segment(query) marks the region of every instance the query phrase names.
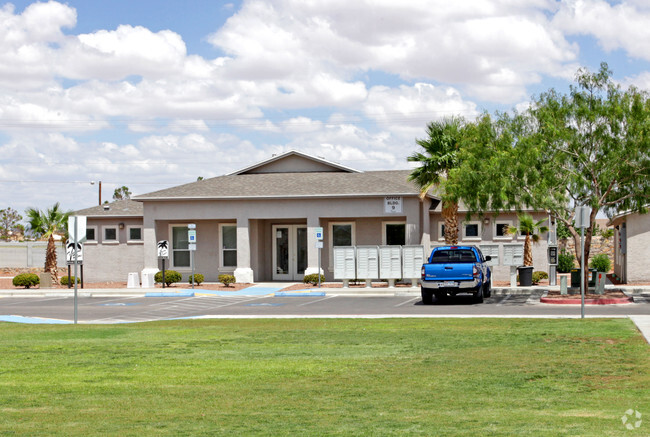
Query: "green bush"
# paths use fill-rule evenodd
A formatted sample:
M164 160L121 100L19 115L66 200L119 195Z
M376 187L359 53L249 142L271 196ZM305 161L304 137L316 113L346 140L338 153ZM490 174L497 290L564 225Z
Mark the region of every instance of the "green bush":
M14 286L19 287L23 287L27 289L40 283L40 279L38 275L33 273L24 273L18 275L13 278L12 282Z
M226 287L229 287L231 283L235 283L236 280L234 276L229 274L222 274L218 276L218 281L223 283Z
M168 286L173 283L180 282L182 278L181 274L176 271L172 270L165 270L165 284ZM155 274L154 279L156 283L162 283L162 271L160 271Z
M60 277L60 284L63 285L68 285L68 277L67 275ZM74 284L75 278L74 276L70 276L70 283ZM76 283L80 283L80 278L78 277L76 277Z
M574 263L575 257L571 254L565 250L562 250L558 257L558 262L557 271L560 273L569 273L574 267Z
M611 262L609 258L606 254L602 253L594 256L591 260L589 265L592 269L596 269L599 272L603 272L608 273L611 267Z
M532 281L533 285L537 285L543 279L548 279L548 275L546 272L542 271L536 271L532 273Z
M314 285L318 284L319 280L319 275L314 273L315 274L305 275L303 279L303 283L310 283ZM320 282L323 283L325 279L323 275L320 275Z
M204 275L202 274L198 274L198 273L194 275L194 283L195 283L199 285L203 282L204 282ZM192 283L193 276L191 275L189 275L188 279L188 283Z

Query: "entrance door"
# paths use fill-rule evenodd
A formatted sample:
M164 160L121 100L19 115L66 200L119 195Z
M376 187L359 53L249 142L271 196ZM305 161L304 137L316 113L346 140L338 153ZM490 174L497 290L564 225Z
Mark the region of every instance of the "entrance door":
M307 227L304 225L275 225L272 227L273 237L273 280L282 280L295 281L302 280L307 266Z

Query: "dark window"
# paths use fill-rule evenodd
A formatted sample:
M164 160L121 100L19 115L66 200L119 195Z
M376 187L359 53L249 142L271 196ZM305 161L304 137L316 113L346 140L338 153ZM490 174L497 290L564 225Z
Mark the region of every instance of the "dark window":
M138 227L136 228L129 228L129 240L142 240L142 229Z
M333 246L350 246L353 244L352 239L352 224L336 224L332 226L333 242Z
M115 228L105 228L104 231L105 231L104 236L104 240L109 241L113 241L117 240L117 229Z
M496 237L503 237L508 236L508 232L509 225L505 223L497 223L496 226Z
M434 252L431 261L432 264L455 263L469 263L476 262L477 259L473 251L468 249L453 249L451 250L439 250Z
M405 224L386 224L386 245L406 245L405 234Z
M95 241L96 239L95 232L95 228L87 228L86 231L86 240L89 241Z
M477 224L466 224L465 227L465 237L478 237L479 235L479 225Z
M237 229L236 225L223 225L222 228L222 244L223 266L226 267L237 267Z

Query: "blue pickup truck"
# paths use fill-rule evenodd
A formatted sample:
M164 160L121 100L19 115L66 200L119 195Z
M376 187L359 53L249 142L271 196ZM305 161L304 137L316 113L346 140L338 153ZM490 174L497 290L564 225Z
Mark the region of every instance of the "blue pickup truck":
M473 295L476 302L483 302L483 298L491 296L491 271L486 262L491 260L491 256L484 257L480 249L474 246L442 246L433 249L427 263L423 264L421 272L421 292L423 304L431 304L434 295L439 302L449 296L454 296L460 293L469 293Z

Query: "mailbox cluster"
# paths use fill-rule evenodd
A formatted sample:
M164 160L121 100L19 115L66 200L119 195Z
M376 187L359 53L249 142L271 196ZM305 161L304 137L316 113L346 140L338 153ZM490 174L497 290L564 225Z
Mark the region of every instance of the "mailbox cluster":
M424 261L424 246L376 246L339 246L333 248L334 268L334 278L343 280L345 286L349 280L365 280L368 288L372 279L383 279L389 281L389 285L393 286L396 279L406 278L416 281L420 276L421 267Z

